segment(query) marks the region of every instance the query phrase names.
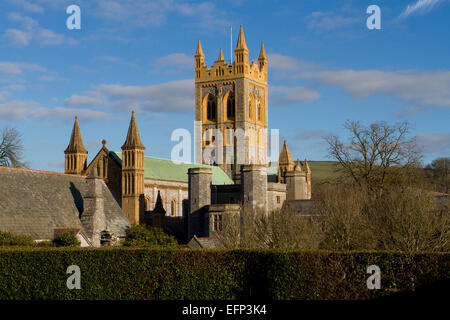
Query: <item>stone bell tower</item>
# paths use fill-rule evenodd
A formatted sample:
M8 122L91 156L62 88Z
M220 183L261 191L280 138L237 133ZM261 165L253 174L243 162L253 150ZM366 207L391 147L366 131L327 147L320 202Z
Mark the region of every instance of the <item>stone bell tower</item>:
M266 165L268 160L268 118L267 59L263 43L257 62L249 62L249 51L247 47L242 25L234 52L234 62L226 61L220 48L218 60L209 68L205 63L205 56L199 39L195 56L195 113L196 127L195 154L196 162L218 165L234 179L240 172L240 166L244 164L261 164ZM249 140L245 143L244 136Z
M143 201L144 189L144 152L145 148L141 141L135 117L134 111L133 110L126 140L122 147L122 209L128 218L131 224L139 224L140 221L143 221L144 207Z
M70 140L68 147L64 150L65 158L65 174L80 174L86 169L87 159L87 151L83 143L77 117L76 116Z

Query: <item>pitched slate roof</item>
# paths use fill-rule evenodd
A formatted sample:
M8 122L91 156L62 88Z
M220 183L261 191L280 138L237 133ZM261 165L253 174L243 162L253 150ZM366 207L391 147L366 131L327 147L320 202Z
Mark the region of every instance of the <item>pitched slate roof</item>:
M212 183L217 185L230 184L234 183L232 179L219 167L193 163L182 163L176 164L171 160L145 156L144 161L144 174L145 178L183 182L188 182L188 169L196 167L208 167L212 168ZM122 161L122 153L110 151L110 153L120 164Z
M86 193L87 189L86 177L25 169L18 169L0 166L0 231L11 231L15 233L23 233L32 235L36 239L54 239L55 228L68 228L83 229L80 219L80 215L83 211L83 197ZM130 225L118 204L107 187L103 183L104 209L108 228L114 235L124 237Z

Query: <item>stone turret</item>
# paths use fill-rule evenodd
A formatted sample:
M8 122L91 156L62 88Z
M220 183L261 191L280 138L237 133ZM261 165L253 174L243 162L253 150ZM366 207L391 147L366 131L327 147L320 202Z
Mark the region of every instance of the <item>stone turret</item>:
M265 165L253 164L248 165L241 165L241 194L242 204L244 208L259 209L266 211L267 209L267 168Z
M103 181L97 174L96 170L92 170L90 174L86 179L87 187L87 191L83 201L84 210L81 216L81 222L91 242L93 247L100 247L101 243L101 232L107 229L104 208Z
M293 171L286 171L285 176L287 187L287 193L286 200L304 200L308 199L307 190L306 173L302 170L301 165L298 159Z
M208 234L209 226L209 221L207 213L207 208L211 203L211 191L212 169L207 167L188 168L188 199L189 203L188 226L188 239L191 239L194 235L201 236Z
M69 144L64 152L65 156L65 174L80 174L86 169L87 153L88 153L83 143L77 117L75 117L75 120Z
M143 221L144 209L144 152L145 148L141 141L135 117L134 111L133 110L126 140L122 147L122 209L128 218L131 224L139 224L140 221Z

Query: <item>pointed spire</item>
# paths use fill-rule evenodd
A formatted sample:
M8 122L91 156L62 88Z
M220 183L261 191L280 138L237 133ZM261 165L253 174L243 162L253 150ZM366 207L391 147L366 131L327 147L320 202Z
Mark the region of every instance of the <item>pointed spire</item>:
M243 49L248 50L247 46L246 45L245 38L242 25L241 24L237 44L235 50L238 49Z
M129 148L138 148L145 149L145 148L141 141L135 117L135 113L133 109L131 119L126 140L122 147L122 149Z
M220 52L218 61L225 61L222 50L222 48L220 48Z
M154 213L160 213L165 214L166 212L163 206L161 197L160 192L160 190L158 190L158 193L157 198L153 212Z
M262 43L260 54L258 60L267 60L266 54L265 51L264 44Z
M201 55L199 56L204 56L202 49L201 43L200 41L200 37L198 40L198 44L197 49L195 55L197 56Z
M65 153L71 152L72 153L87 153L87 151L83 144L81 134L79 127L77 115L75 118L75 122L73 128L70 141L68 146L65 151Z
M310 169L307 161L305 157L305 161L304 161L302 170L306 172L310 172Z
M293 160L290 152L287 146L286 140L285 139L279 157L279 165L294 165L294 161Z
M298 172L302 171L302 167L300 162L298 158L297 159L295 166L295 171L300 171Z

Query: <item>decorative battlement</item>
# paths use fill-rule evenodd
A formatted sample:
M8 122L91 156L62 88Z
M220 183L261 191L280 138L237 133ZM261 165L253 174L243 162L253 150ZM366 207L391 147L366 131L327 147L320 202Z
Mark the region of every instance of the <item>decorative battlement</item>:
M223 56L222 48L220 50L219 57L210 68L204 63L204 55L199 38L197 49L195 55L195 83L222 80L228 80L235 79L239 77L247 78L260 83L267 84L267 58L265 53L264 44L262 44L260 54L257 62L253 61L249 64L249 51L246 45L242 26L241 24L240 32L235 50L234 60L231 65L226 62Z

